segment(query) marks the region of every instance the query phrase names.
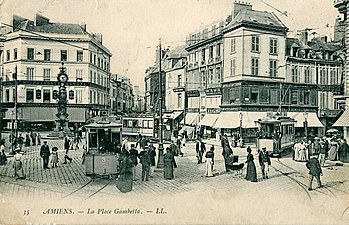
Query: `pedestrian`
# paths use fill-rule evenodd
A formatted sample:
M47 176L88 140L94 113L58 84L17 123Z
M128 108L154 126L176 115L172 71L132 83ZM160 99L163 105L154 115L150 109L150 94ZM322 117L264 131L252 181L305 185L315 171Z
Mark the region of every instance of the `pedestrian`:
M139 153L140 162L142 165L142 181L148 181L149 179L149 173L151 162L149 152L147 147L146 147Z
M2 141L1 139L0 148L0 165L2 165L6 164L7 160L7 158L5 152L5 147L6 149L5 144L5 139L3 139Z
M328 159L332 161L336 161L338 158L338 146L339 148L337 141L336 142L335 138L332 138L330 142L330 148L328 154Z
M135 149L136 148L138 147L138 145L141 146L142 135L141 134L138 130L137 133L137 137Z
M271 165L271 161L269 156L266 150L266 147L263 147L259 154L259 165L260 163L263 179L268 179L269 167Z
M81 164L84 165L87 152L87 146L84 144L82 148L83 148L82 157L82 159Z
M222 154L224 159L225 164L225 168L226 172L229 172L230 171L230 167L229 165L233 163L233 151L230 146L228 142L223 148Z
M41 144L41 135L39 132L37 135L37 140L39 147Z
M343 162L349 162L349 147L347 143L346 139L341 139L341 143L342 143L339 149L339 160Z
M23 155L19 152L21 151L19 147L15 149L16 154L14 156L13 169L14 167L14 177L17 179L25 179L25 177L23 167L22 159ZM18 174L20 173L21 175Z
M245 179L250 181L253 182L257 182L257 176L256 167L254 163L254 158L251 152L253 152L252 151L249 145L247 148L247 151L248 153L246 162L247 166L246 175Z
M29 133L26 134L25 143L25 147L29 147L30 145L30 141L31 143Z
M322 141L320 141L319 156L319 162L321 167L322 167L326 164L325 163L327 152L326 142Z
M314 139L313 148L313 152L311 153L315 153L319 154L320 152L320 145L321 147L320 142L320 138L316 137Z
M174 177L174 155L172 153L170 148L168 146L166 149L166 153L164 155L164 178L167 179L173 179Z
M138 164L138 155L139 155L138 151L135 146L134 144L131 144L130 154L129 154L131 161L132 159L133 165L133 181L136 181L136 168Z
M64 142L64 148L65 152L64 161L62 164L67 164L67 160L71 161L70 162L70 163L72 162L72 158L71 157L70 158L68 154L70 147L70 141L68 137L66 135Z
M318 184L317 188L323 187L322 186L320 178L320 174L322 177L322 170L318 159L317 158L318 154L317 156L316 152L306 164L306 166L309 170L309 179L308 190L311 191L312 189L312 183L314 176L316 179Z
M58 149L57 147L53 147L52 150L51 154L51 158L52 168L58 167Z
M123 137L122 146L122 153L123 155L125 151L129 152L130 148L128 140L128 137L124 136L126 137Z
M152 178L154 176L154 172L156 164L156 160L155 159L156 155L156 151L155 147L151 142L149 145L149 154L151 162L150 169L150 177Z
M174 162L174 168L177 168L176 159L175 161L175 156L178 156L179 155L178 148L178 147L175 143L173 139L172 142L169 147L170 147L171 152L174 157L173 160L174 160L173 164Z
M306 148L305 143L306 142L302 141L299 146L298 157L299 155L299 161L303 162L306 161Z
M43 159L43 169L49 169L48 164L49 163L50 151L48 144L47 146L47 141L44 141L44 144L41 146L40 155Z
M123 154L120 166L120 174L116 185L119 190L124 193L128 192L132 190L133 182L133 170L134 164L130 158L129 153L130 152L125 152L125 154Z
M37 135L34 131L34 133L32 133L32 145L35 146L36 146L36 141Z
M202 152L200 148L200 140L196 140L196 155L198 163L198 164L202 163Z
M214 146L212 145L209 150L210 151L207 151L205 155L206 161L206 171L205 176L208 177L213 177L213 173L214 157Z
M146 137L142 137L141 142L140 140L140 145L142 149L146 148L148 145L148 141Z
M19 134L19 136L16 140L16 138L14 138L15 147L18 143L18 145L21 151L24 143L24 139L22 135L23 134ZM29 141L29 146L30 144L30 139Z
M226 146L229 146L229 142L226 134L224 134L221 141L221 145L224 150L225 145Z

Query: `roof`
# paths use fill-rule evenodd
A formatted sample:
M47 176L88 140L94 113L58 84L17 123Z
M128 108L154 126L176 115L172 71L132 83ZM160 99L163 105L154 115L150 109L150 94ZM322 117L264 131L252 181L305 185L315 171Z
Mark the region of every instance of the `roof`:
M21 22L16 28L16 30L21 29L23 29L34 32L48 33L63 34L87 34L83 27L78 24L58 23L50 23L38 26L36 26L28 20Z
M172 51L170 51L169 56L168 58L170 59L177 58L177 59L179 58L183 58L187 57L188 53L185 49L186 45L182 45L177 47Z
M250 10L244 9L246 10L241 10L232 20L229 24L228 23L227 29L231 28L239 24L244 23L259 25L261 25L267 27L277 27L285 29L287 29L287 28L273 13L264 11Z

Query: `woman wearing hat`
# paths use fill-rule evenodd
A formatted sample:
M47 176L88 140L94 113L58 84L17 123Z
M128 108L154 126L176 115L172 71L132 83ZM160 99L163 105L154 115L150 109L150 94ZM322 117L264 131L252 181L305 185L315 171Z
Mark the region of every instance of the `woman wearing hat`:
M252 151L249 145L247 148L247 151L248 153L246 162L247 166L247 170L245 179L250 181L253 182L257 182L257 175L256 168L254 162L254 158L252 154L251 153Z

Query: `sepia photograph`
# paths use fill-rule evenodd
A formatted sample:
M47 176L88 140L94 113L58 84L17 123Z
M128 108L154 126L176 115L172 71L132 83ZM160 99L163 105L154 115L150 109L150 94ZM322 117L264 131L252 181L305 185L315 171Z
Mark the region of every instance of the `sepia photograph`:
M66 224L279 224L342 225L349 223L349 79L349 24L348 20L349 0L67 0L0 0L0 225Z

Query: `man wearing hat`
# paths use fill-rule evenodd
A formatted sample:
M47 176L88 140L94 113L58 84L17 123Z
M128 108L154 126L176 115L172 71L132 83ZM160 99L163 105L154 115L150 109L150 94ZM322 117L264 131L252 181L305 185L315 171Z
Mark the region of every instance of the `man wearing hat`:
M259 152L259 165L260 163L263 179L268 179L269 167L271 165L271 161L267 151L266 152L266 147L264 147L263 146L262 151Z
M140 162L142 165L142 181L148 181L149 177L149 176L151 161L148 149L148 147L146 147L139 153Z
M317 160L318 154L316 153L314 153L310 159L306 164L306 166L309 170L309 179L308 190L311 191L312 189L312 183L314 176L316 179L318 184L318 188L322 187L320 178L320 174L322 177L322 170L318 158Z
M44 141L44 145L41 146L40 155L43 159L43 169L49 169L48 167L50 152L49 146L47 145L47 141Z

